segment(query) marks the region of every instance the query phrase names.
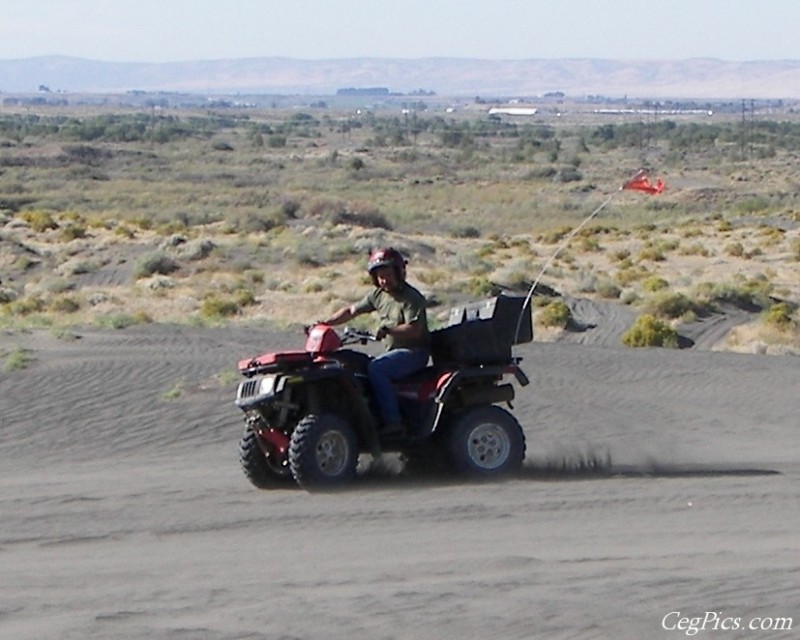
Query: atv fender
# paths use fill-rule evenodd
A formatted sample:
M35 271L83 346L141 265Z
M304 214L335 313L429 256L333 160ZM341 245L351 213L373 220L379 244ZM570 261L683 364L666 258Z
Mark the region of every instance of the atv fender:
M304 381L333 381L341 387L342 394L352 402L352 412L353 426L360 440L368 451L374 456L379 456L381 451L378 441L377 426L370 410L359 382L353 372L339 368L317 370L307 377ZM318 397L313 385L310 386L310 405L313 413L320 413L325 408L320 405Z
M521 386L529 385L529 379L515 362L507 365L478 366L455 372L447 379L438 391L434 399L436 409L429 432L434 433L438 427L446 405L453 395L465 382L479 378L492 378L496 380L500 379L507 374L512 374ZM501 384L483 390L478 394L471 392L467 406L488 405L503 402L511 403L515 396L514 387L510 384Z

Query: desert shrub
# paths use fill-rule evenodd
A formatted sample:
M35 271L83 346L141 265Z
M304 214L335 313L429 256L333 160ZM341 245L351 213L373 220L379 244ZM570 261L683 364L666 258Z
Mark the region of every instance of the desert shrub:
M646 301L645 308L648 315L664 318L678 318L690 312L697 312L699 309L697 304L691 300L683 293L662 291L658 293Z
M467 226L459 227L455 229L451 232L452 237L457 238L479 238L481 234L480 230L473 226L469 225Z
M280 205L280 211L285 217L289 219L293 219L297 217L297 215L301 208L301 204L298 200L291 198L284 198Z
M787 330L792 328L795 324L793 317L794 308L789 302L781 302L773 305L763 313L763 320L765 324L780 330Z
M94 165L98 164L103 160L111 156L110 152L88 145L70 145L62 149L69 160L82 163L89 165Z
M745 252L744 246L740 242L731 243L725 246L725 253L733 257L740 257L744 256Z
M217 297L219 296L212 295L204 299L201 305L200 312L201 316L208 318L230 317L238 314L242 308L236 299Z
M34 357L31 351L22 347L18 347L5 356L4 369L6 372L10 372L27 368L34 359Z
M181 257L191 261L197 261L202 260L209 256L216 247L215 243L209 239L197 239L187 242L180 250L180 255Z
M57 229L59 226L50 213L46 211L37 209L25 211L20 214L20 217L27 222L32 230L38 232L43 232L52 229Z
M180 233L186 230L187 226L186 222L179 220L170 220L165 222L160 223L156 229L157 233L162 236L167 236Z
M667 288L669 285L668 281L661 277L656 275L654 275L649 277L642 281L641 285L644 290L650 292L655 292Z
M255 270L247 269L244 274L252 285L263 285L266 279L264 271Z
M154 321L152 317L146 311L142 310L136 310L133 314L134 321L138 324L149 324Z
M583 176L581 172L575 168L571 167L562 167L557 173L554 178L557 182L565 183L579 181L583 179Z
M566 328L572 319L572 314L570 308L563 300L558 299L550 302L540 310L536 317L537 323L545 327L549 327Z
M622 339L623 344L630 347L657 347L678 348L678 339L677 332L668 324L650 314L644 314L636 319L632 326L623 334Z
M13 315L25 316L30 314L42 312L45 308L45 301L39 296L35 295L17 299L11 302L7 306L8 311Z
M142 230L148 230L153 227L153 223L152 219L146 216L142 215L138 215L131 218L130 223L138 227Z
M582 237L578 245L579 249L584 252L597 252L602 251L602 247L597 239L593 237Z
M346 203L339 199L323 197L319 197L311 201L304 209L307 215L313 218L322 218L329 217L347 209Z
M250 306L256 304L256 299L254 293L249 289L241 288L235 291L234 296L236 303L241 307Z
M493 276L493 280L499 284L511 290L526 291L530 284L530 277L531 269L527 262L518 260L496 271Z
M61 229L61 237L63 240L68 242L75 239L86 238L86 229L80 225L71 223Z
M629 249L617 249L611 253L611 259L617 262L622 262L630 258L631 254Z
M662 249L656 245L648 245L640 250L637 256L637 261L646 261L661 262L666 260L666 257Z
M176 271L179 267L178 263L171 257L160 250L143 255L139 260L136 266L135 275L137 279L151 276L156 274L167 275Z
M764 225L759 228L759 235L763 237L766 245L772 245L781 241L785 234L785 230L772 226Z
M695 255L703 257L708 257L711 255L711 251L705 246L698 242L682 247L680 253L680 254L684 256L688 256Z
M308 278L303 281L303 289L302 289L304 293L317 293L321 292L325 290L325 286L324 282L317 278Z
M17 291L11 288L0 287L0 304L6 304L12 302L17 299L18 295Z
M260 233L267 232L280 227L286 224L286 217L282 210L278 209L273 211L263 212L248 212L237 219L234 223L235 231L242 233Z
M561 241L572 231L572 227L564 225L548 231L543 234L540 237L541 242L548 244L554 244Z
M365 166L363 159L358 157L353 157L348 161L347 165L349 169L355 172L361 171Z
M132 314L122 312L101 316L96 319L96 323L100 326L105 328L109 328L117 330L122 330L135 325L139 324L139 320Z
M51 301L48 307L50 311L58 313L74 313L80 310L81 306L79 299L73 296L58 296Z
M323 220L332 224L347 224L370 229L375 228L391 230L392 226L387 217L373 206L365 203L353 203L349 205L344 205L334 206L323 211L322 216Z
M630 290L623 293L620 297L620 302L626 305L632 305L640 303L641 297L634 291Z
M555 167L549 166L543 166L531 169L526 175L526 179L543 179L552 178L556 175L557 171Z
M498 289L486 276L475 276L468 280L465 286L465 292L472 297L482 297L494 295L498 294Z
M173 401L178 399L182 394L184 389L183 388L184 384L182 380L179 380L169 389L163 392L161 396L163 400L169 401Z
M767 210L770 204L768 200L761 196L753 196L753 197L742 199L736 202L735 209L739 214L750 214L762 212Z
M753 278L738 284L724 283L701 283L695 289L695 295L706 302L710 306L721 304L729 304L745 310L767 309L772 303L771 296L773 286L768 280Z
M65 276L86 274L95 272L99 268L99 264L93 260L76 256L76 257L69 259L58 268L58 272Z
M681 235L684 238L693 238L702 236L703 232L700 228L696 227L689 227L682 230Z
M320 247L305 245L297 249L293 257L294 261L299 267L308 268L317 268L323 266L327 259L327 255L325 251L326 247Z
M618 283L623 286L627 286L644 278L651 272L644 268L637 268L629 267L621 269L616 273L615 278Z
M135 237L135 233L133 229L123 224L119 224L114 230L114 235L127 239L132 239Z
M598 276L594 273L581 270L578 276L576 283L577 290L582 293L595 293L598 280Z
M607 299L617 299L621 296L622 292L621 288L608 278L600 278L595 285L595 293L602 298Z

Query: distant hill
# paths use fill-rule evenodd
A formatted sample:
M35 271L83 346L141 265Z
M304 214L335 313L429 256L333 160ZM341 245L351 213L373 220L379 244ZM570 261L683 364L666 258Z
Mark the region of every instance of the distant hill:
M800 60L736 62L704 58L676 60L553 59L499 60L448 58L395 59L373 58L306 60L276 57L164 63L106 62L59 56L48 56L13 60L0 60L0 92L36 92L42 86L53 91L115 93L139 90L217 94L288 94L331 95L343 87L386 87L393 92L431 91L441 96L534 96L557 91L573 97L595 96L652 98L777 99L800 99Z

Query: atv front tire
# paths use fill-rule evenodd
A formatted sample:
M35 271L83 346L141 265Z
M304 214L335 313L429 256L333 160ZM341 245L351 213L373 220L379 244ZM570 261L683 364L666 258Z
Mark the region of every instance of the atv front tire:
M514 474L520 470L525 454L525 439L523 431L515 417L500 407L492 405L471 408L455 416L453 423L445 430L444 453L453 470L457 473L470 478L487 479Z
M247 428L239 444L239 457L241 466L245 475L254 486L260 489L280 489L291 485L293 481L288 464L282 464L278 461L273 460L264 452L259 443L257 434L253 430Z
M289 461L292 474L298 485L308 491L315 491L335 489L348 483L356 476L359 453L356 435L352 427L343 419L333 414L308 415L298 423L292 435L289 450Z

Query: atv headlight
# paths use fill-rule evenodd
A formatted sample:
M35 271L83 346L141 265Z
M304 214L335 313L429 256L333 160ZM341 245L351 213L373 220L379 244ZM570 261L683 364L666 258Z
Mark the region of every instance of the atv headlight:
M270 394L274 391L276 380L276 376L270 376L265 376L260 380L259 387L259 395L263 395Z

